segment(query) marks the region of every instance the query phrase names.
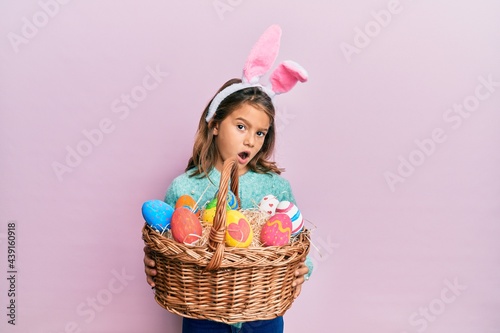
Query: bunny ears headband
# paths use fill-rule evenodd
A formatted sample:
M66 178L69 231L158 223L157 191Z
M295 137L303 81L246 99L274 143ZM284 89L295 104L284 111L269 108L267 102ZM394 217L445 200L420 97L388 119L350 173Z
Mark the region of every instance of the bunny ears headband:
M242 82L231 85L219 92L213 99L209 107L206 119L207 123L211 120L220 104L225 98L237 91L250 87L259 87L271 98L278 94L287 92L293 88L298 81L303 82L307 81L308 75L306 71L298 64L292 61L285 61L278 66L273 72L270 77L270 86L264 86L259 83L261 77L268 72L277 57L280 45L281 29L278 25L272 25L263 33L252 49L247 59L243 69L243 73Z

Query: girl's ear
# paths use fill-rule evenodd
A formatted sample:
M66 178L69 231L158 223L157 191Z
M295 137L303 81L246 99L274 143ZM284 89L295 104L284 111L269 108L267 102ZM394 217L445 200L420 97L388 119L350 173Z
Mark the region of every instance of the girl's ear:
M215 124L213 127L212 132L213 130L213 134L214 136L218 135L218 126L219 128L218 124Z

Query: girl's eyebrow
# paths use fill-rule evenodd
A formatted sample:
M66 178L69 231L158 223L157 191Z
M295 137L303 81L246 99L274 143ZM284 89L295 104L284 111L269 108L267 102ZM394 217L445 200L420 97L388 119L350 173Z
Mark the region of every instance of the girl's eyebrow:
M237 117L235 120L239 120L243 122L246 126L251 127L252 127L250 123L251 122L248 122L245 118L241 117ZM270 129L268 128L262 128L258 130L261 131L267 132Z

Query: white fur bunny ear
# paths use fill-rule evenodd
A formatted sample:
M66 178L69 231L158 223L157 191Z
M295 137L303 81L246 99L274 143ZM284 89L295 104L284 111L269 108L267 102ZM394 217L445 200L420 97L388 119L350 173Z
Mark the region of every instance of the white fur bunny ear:
M260 77L270 69L277 57L280 46L280 40L282 31L279 25L272 25L263 33L252 49L247 59L243 69L243 76L246 81L250 83L257 83Z
M285 61L279 65L270 76L270 80L274 93L279 94L287 92L293 88L298 81L302 82L306 82L308 78L308 74L307 71L295 62L291 61Z

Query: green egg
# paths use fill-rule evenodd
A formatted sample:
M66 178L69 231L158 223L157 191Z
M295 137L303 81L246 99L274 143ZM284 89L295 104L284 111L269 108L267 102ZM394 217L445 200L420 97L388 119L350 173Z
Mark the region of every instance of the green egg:
M217 203L217 198L212 199L206 206L206 209L210 209L216 207ZM227 206L227 210L231 210L231 208L228 203Z

